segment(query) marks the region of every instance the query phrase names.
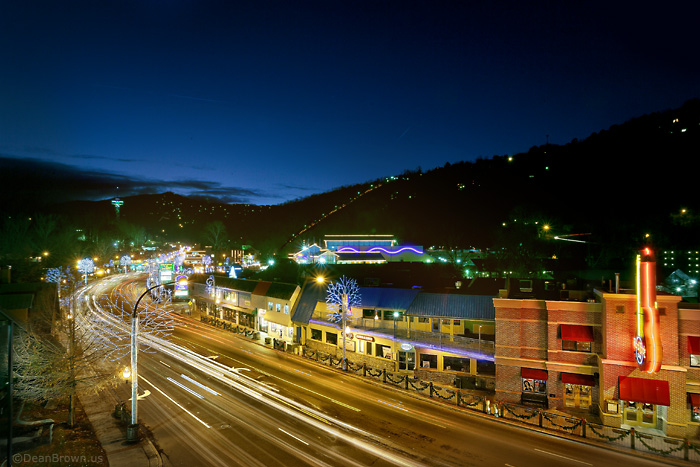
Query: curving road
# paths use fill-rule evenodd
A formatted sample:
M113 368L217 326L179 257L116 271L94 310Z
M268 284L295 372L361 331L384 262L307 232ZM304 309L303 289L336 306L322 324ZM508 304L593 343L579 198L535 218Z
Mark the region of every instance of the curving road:
M231 333L212 328L190 318L174 315L180 323L168 340L151 342L156 352L139 354L139 418L151 431L162 453L165 465L180 466L233 465L256 466L334 466L357 465L386 466L508 466L512 467L633 465L638 466L669 465L665 462L543 434L423 398L318 364L298 356L273 350ZM88 300L90 313L105 313L99 299L133 278L120 276L116 279L96 283L88 292L97 299ZM126 384L116 390L125 401L131 396Z

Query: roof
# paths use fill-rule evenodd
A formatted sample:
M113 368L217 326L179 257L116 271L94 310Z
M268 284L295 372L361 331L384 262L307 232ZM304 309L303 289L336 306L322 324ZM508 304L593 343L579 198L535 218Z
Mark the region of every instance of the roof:
M471 295L451 294L419 293L410 305L406 310L406 315L413 316L426 316L465 319L482 319L495 320L495 310L493 302L493 297L489 296Z
M318 284L314 282L310 282L305 284L295 307L292 311L292 322L303 324L308 324L319 301L325 302L326 298L326 289L325 285Z
M419 293L418 289L379 288L374 287L360 287L361 308L373 308L399 310L406 310Z
M294 294L298 287L296 284L291 284L276 282L272 282L266 292L265 296L279 299L284 300L291 300Z

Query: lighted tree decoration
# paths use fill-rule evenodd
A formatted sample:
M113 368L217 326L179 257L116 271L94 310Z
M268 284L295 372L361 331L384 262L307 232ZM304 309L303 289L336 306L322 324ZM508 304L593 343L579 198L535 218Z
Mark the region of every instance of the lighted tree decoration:
M103 309L110 312L107 318L94 313L89 315L92 327L105 349L105 358L114 361L124 358L130 352L130 324L134 311L134 306L144 290L138 287L136 283L130 283L126 286L115 290L113 294L104 297L100 304ZM138 317L139 336L148 336L139 340L139 351L151 351L150 338L162 339L170 335L177 323L170 314L172 310L171 290L162 287L158 287L159 283L154 285L154 289L150 291L151 299L142 300L137 311ZM156 291L155 297L151 293Z
M130 267L132 263L132 261L131 256L127 255L123 255L120 259L120 264L124 269L124 273L128 272L129 265Z
M343 369L346 369L346 326L347 317L352 315L352 308L361 306L361 296L357 282L353 279L342 276L336 283L332 282L328 284L326 301L329 321L341 325L341 330L343 341Z
M82 258L78 263L78 268L77 268L80 273L84 274L85 278L85 284L87 287L87 275L94 272L94 261L90 258Z
M204 255L202 258L202 263L204 266L204 272L209 272L210 266L212 263L212 259L210 255Z
M49 268L46 273L45 280L48 282L57 284L57 294L60 305L61 302L61 291L62 285L66 280L67 275L62 266L57 268Z
M185 254L180 253L174 256L173 263L176 271L179 271L182 267L184 263L185 258Z

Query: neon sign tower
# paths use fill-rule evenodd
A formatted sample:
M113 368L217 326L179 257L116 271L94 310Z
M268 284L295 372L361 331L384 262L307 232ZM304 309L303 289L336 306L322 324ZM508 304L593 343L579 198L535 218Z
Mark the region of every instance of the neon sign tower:
M636 327L636 336L633 343L635 354L635 358L640 369L649 373L657 373L660 369L663 352L659 328L659 311L656 304L656 295L655 291L656 283L655 271L656 267L653 253L650 248L644 248L636 258L636 280L637 302Z

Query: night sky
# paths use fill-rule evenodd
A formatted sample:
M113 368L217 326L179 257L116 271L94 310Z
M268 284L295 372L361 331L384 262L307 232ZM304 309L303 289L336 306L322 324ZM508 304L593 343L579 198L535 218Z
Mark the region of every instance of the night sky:
M69 180L66 192L78 187L76 196L95 199L165 191L216 198L233 203L273 204L422 167L423 171L452 162L521 152L546 143L564 144L644 114L675 108L700 94L700 71L697 2L485 1L217 1L197 0L77 1L5 0L0 7L0 168L22 158L24 167Z

